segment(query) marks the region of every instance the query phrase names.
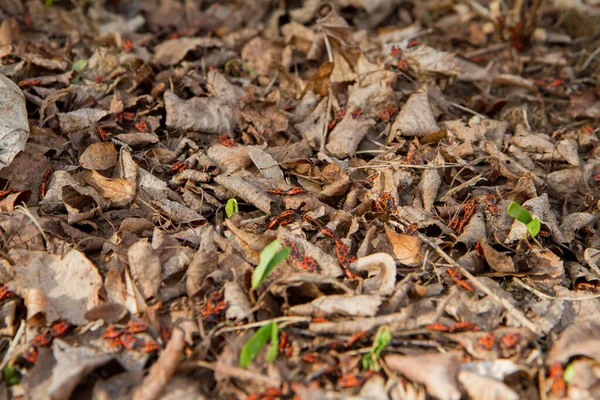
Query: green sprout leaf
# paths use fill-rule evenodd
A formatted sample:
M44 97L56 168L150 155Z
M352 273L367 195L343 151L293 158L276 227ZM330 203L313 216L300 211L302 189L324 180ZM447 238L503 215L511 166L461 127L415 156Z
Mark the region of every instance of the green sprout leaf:
M77 59L72 65L71 69L74 71L80 72L81 71L85 68L87 61L86 59Z
M226 214L227 218L229 218L239 211L238 204L237 200L234 198L230 198L227 202L225 209Z
M537 236L539 232L541 227L541 221L537 218L533 218L531 213L523 207L515 202L511 202L507 210L507 214L526 225L529 234L533 237Z
M11 365L6 365L3 370L2 373L3 377L3 381L9 386L12 386L20 383L21 377L20 371L15 367Z
M272 321L257 330L253 336L245 343L240 353L239 363L241 367L246 368L262 349L271 338L271 346L267 355L267 361L272 362L277 357L279 338L279 330L277 324Z
M537 236L539 232L541 227L541 223L539 219L535 218L530 221L530 222L526 224L529 234L533 237Z
M569 383L575 378L576 372L575 368L573 363L570 363L565 369L563 374L563 378L566 383Z
M44 6L47 7L51 7L53 5L54 1L55 0L45 0Z
M377 332L370 351L363 355L362 359L363 369L367 370L376 371L380 370L379 360L382 350L390 343L392 338L390 330L388 326L384 325L379 328Z
M531 213L520 205L515 202L511 202L507 210L508 215L516 219L524 224L528 224L532 219Z
M267 277L274 268L289 255L291 249L288 247L281 249L281 243L277 240L275 240L267 245L261 252L258 266L255 269L252 276L252 289L256 289Z

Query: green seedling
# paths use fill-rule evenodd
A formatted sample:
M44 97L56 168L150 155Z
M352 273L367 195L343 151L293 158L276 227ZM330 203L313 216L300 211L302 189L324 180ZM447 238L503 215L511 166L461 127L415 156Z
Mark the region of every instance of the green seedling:
M2 373L3 381L9 386L11 386L19 384L21 380L21 374L19 370L15 367L11 365L6 365L2 371Z
M511 202L507 210L508 215L512 217L526 225L528 232L532 237L536 237L539 233L541 226L541 221L537 218L533 218L532 214L527 210L523 207L515 202Z
M362 360L363 369L368 370L375 371L379 371L380 367L379 360L382 350L390 343L392 338L390 330L388 326L384 325L379 328L377 332L371 348L369 352L363 355Z
M565 369L563 374L563 378L566 383L570 383L575 378L576 372L574 365L574 363L570 363Z
M289 255L291 250L290 247L281 248L282 246L278 240L275 240L269 244L261 251L258 265L255 269L252 276L252 289L256 289L268 276L273 269Z
M77 59L72 65L72 70L78 72L82 71L85 67L87 63L87 60L85 59Z
M268 362L273 362L277 356L279 343L279 330L277 324L272 321L257 330L253 336L245 343L240 353L239 363L241 367L246 368L257 355L270 339L271 345L267 353L266 358Z
M227 218L231 218L233 215L239 211L238 203L236 199L234 198L230 198L227 202L225 209L226 214Z

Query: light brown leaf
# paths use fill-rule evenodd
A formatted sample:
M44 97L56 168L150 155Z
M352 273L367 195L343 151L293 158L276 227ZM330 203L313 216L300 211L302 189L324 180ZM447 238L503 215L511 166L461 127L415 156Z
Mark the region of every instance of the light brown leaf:
M405 234L397 233L386 226L386 237L394 252L396 259L402 264L413 267L420 265L421 261L421 254L420 254L423 243L418 237Z
M98 142L90 145L80 156L79 161L82 167L91 170L105 170L114 166L117 164L118 155L113 142Z

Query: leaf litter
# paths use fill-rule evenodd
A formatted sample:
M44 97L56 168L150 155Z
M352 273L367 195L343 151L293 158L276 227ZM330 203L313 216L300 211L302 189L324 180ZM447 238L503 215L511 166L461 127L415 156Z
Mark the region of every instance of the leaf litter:
M598 398L599 240L596 230L600 213L599 105L598 9L594 1L407 1L403 2L133 1L24 1L0 2L0 100L2 115L0 126L0 285L1 393L4 398L230 398L235 399L318 398L437 399Z

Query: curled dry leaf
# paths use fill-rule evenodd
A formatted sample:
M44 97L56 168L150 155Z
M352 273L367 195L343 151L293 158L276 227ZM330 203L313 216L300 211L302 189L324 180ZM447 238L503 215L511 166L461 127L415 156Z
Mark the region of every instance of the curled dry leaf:
M597 321L587 320L568 326L554 343L546 361L547 366L556 363L566 363L571 358L575 356L583 356L588 357L600 362L600 325Z
M224 299L227 304L226 316L228 320L238 322L244 319L251 317L251 311L252 305L248 298L245 290L236 282L227 282L224 287Z
M421 264L421 249L423 245L422 240L417 237L406 234L397 233L386 226L385 230L386 232L386 236L397 260L402 264L412 267L417 266Z
M218 265L218 255L214 240L215 232L213 227L209 225L202 229L200 236L200 246L194 255L187 271L186 284L186 290L189 297L193 296L199 293L207 275L216 270Z
M113 142L98 142L90 145L80 156L79 161L82 167L91 170L105 170L111 168L117 164L118 155Z
M479 243L483 251L483 255L486 261L489 265L491 269L497 272L508 273L513 273L517 271L511 256L506 254L502 254L492 247L485 238L484 238L479 241Z
M419 186L423 203L423 207L425 211L431 211L437 196L437 193L441 185L441 178L437 170L433 166L443 166L443 157L439 153L434 162L430 163L423 173Z
M0 124L0 169L9 166L16 155L25 149L25 144L29 136L29 126L25 101L25 97L20 88L11 80L0 73L0 104L2 104L2 118Z
M47 317L50 321L61 318L66 320L75 325L82 325L86 323L84 315L87 310L98 303L98 293L102 285L102 280L94 264L80 252L76 250L69 251L64 256L51 254L44 252L13 249L9 251L9 255L15 263L14 268L15 278L8 284L11 290L26 296L28 290L33 288L41 291L45 294L50 305L47 309Z
M470 371L465 370L461 370L458 375L458 379L472 400L516 400L520 399L519 394L508 387L507 385L500 381L487 377L482 376Z
M155 47L154 62L164 65L170 66L178 63L186 57L187 53L198 47L219 47L223 46L223 42L217 38L212 38L204 37L200 38L186 37L164 41Z
M352 113L347 112L342 121L337 124L329 135L326 147L327 151L334 157L343 158L354 154L358 146L369 130L375 125L375 121L372 119L365 120L360 118L356 119L352 117Z
M128 254L129 267L131 275L145 300L157 296L161 281L161 265L158 254L156 253L151 244L145 241L138 241L129 247L127 254Z
M424 137L433 132L439 130L434 117L429 101L428 96L426 92L419 92L411 95L400 111L391 127L391 134L399 136L409 136Z
M383 299L378 295L331 295L319 297L310 303L306 304L297 305L290 308L290 312L295 315L304 315L316 317L343 316L357 316L362 317L375 315Z
M233 112L230 106L224 101L216 97L204 97L206 98L195 97L188 100L182 100L177 95L170 91L166 91L164 95L166 114L166 124L168 128L175 129L180 129L188 131L194 131L213 134L226 134L232 132L237 126Z
M376 293L382 295L390 295L394 289L396 281L396 274L397 270L395 261L388 253L374 253L367 256L359 258L351 267L354 271L368 271L368 278L363 281L363 291L366 293Z
M457 377L460 366L461 353L457 352L451 352L443 354L423 354L412 356L389 355L384 357L384 359L389 368L396 371L405 376L410 380L424 384L429 394L434 397L441 400L457 400L461 398L461 393L457 386Z
M77 385L83 381L88 374L98 367L110 361L114 356L110 354L103 353L97 349L85 346L72 346L61 340L54 340L52 348L53 353L56 364L53 369L50 383L47 389L47 393L51 398L59 400L66 400L70 398Z
M25 306L27 309L27 317L30 321L37 317L40 318L45 318L49 314L50 319L57 317L53 310L49 309L49 303L44 292L37 288L31 288L25 290L24 299Z

